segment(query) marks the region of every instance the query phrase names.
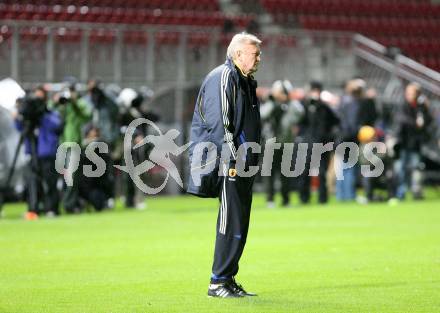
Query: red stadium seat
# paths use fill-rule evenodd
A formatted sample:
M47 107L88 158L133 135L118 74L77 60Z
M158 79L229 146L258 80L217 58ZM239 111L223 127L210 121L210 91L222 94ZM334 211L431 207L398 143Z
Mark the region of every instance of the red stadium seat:
M426 55L433 53L440 60L438 37L440 26L440 5L431 4L429 0L390 1L386 0L335 0L329 1L307 0L261 0L262 5L273 17L275 21L282 23L288 23L292 20L298 21L300 26L306 29L321 30L351 31L358 32L377 39L382 43L388 46L398 46L407 51L416 50L419 55ZM431 60L429 64L435 64ZM411 38L409 42L406 38Z
M272 16L274 21L289 26L300 26L306 29L347 31L358 32L378 39L386 45L397 45L408 51L414 49L418 51L418 55L428 55L432 53L440 59L438 37L440 26L440 5L432 3L428 0L309 0L259 0L262 7ZM222 26L227 17L221 12L218 0L76 0L2 0L0 4L0 20L25 20L95 22L100 23L191 25L206 26ZM247 15L235 15L230 18L237 27L244 28L254 16ZM191 39L191 44L203 43L202 39ZM131 34L128 40L144 40ZM403 39L410 38L411 42ZM430 65L435 63L429 60Z
M211 37L209 33L193 33L192 35L191 33L188 39L188 45L191 46L205 46L209 44Z

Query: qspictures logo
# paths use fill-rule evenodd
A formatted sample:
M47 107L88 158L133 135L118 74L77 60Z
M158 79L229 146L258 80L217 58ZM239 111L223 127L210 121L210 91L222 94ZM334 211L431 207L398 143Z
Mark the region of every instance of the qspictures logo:
M231 158L230 146L224 143L221 148L210 142L190 142L180 146L175 141L181 133L174 128L163 133L156 124L146 118L137 118L127 127L124 138L124 165L112 165L116 168L127 173L138 188L146 194L158 194L166 185L170 176L183 189L183 183L180 173L171 156L179 156L191 146L192 152L190 175L196 185L200 185L202 176L218 169L218 176L241 177L251 177L259 173L263 176L270 176L272 171L274 152L282 147L281 174L287 177L298 177L304 173L306 162L310 162L309 176L316 176L319 172L320 163L323 153L335 151L334 167L337 180L344 180L343 170L357 165L361 153L368 163L361 165L361 174L365 177L379 177L383 172L385 167L381 157L386 154L386 145L381 142L371 142L363 145L361 149L355 142L343 142L335 147L334 142L324 143L278 143L275 138L268 139L263 146L255 142L245 142L238 147L235 168L225 172L219 164L229 165ZM72 187L74 177L80 166L81 148L76 142L65 142L58 147L55 164L57 172L62 174L67 185ZM90 160L94 165L82 165L82 174L86 177L102 177L107 169L107 164L97 153L110 153L107 143L94 141L88 144L84 150L84 157ZM142 180L142 175L152 170L156 166L161 166L166 172L166 176L160 186L154 187L149 186ZM141 163L136 165L132 156L132 151L147 144L150 146L149 152ZM140 142L134 142L133 138L137 128L145 124L152 130L153 134L147 134ZM246 166L247 157L249 153L260 154L261 166ZM297 159L292 161L295 154Z

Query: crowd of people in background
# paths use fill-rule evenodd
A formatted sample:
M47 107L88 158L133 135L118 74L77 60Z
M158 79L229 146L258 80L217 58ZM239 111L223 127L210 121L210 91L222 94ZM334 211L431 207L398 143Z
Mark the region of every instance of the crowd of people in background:
M113 164L120 164L122 155L122 137L125 129L135 118L143 117L157 122L158 116L145 107L147 97L151 97L152 90L142 92L127 88L122 90L114 97L104 90L103 86L98 80L89 80L85 91L81 93L77 90L77 82L67 81L61 90L51 91L43 86L39 86L28 92L25 98L17 100L17 109L13 114L16 128L23 134L23 139L29 159L29 169L26 173L26 192L28 211L25 216L26 219L35 219L42 215L55 216L60 214L60 206L68 214L79 213L87 209L99 211L114 207L115 191L115 173ZM88 177L71 165L75 164L95 166L92 162L84 156L85 147L96 141L107 143L110 154L97 152L107 165L107 169L101 177ZM69 145L78 144L81 148L80 160L74 160L78 155L69 150L64 164L67 176L72 178L71 184L65 184L60 192L59 183L61 177L55 168L57 149L63 143ZM132 182L126 174L123 185L126 207L145 208L146 203L142 194L134 188ZM143 146L142 149L133 149L134 162L140 163L147 158L148 152ZM139 127L133 137L133 142L138 142L146 136L148 131L147 127Z
M368 87L365 81L360 78L347 80L341 95L332 94L324 90L320 82L312 81L306 89L294 89L289 81L281 80L274 82L268 94L262 94L261 116L263 123L263 135L266 140L275 136L280 143L305 143L309 146L307 150L305 168L299 177L289 178L280 174L280 164L282 149L275 151L273 173L270 177L262 177L266 180L267 206L274 208L275 178L280 176L281 206L290 206L289 193L293 190L297 190L301 204L310 202L310 187L317 188L318 203L327 203L329 191L334 191L337 201L356 201L363 203L388 200L392 204L405 199L410 190L414 199L423 199L422 150L422 146L430 141L431 137L436 131L436 124L430 111L428 99L422 94L421 87L413 82L405 86L404 103L394 103L391 118L378 108L376 89ZM352 142L358 144L360 153L356 163L353 167L329 166L347 161L349 151L341 155L329 151L322 154L319 167L315 169L314 175L310 175L311 144L316 143L326 144L331 142L337 145L344 142ZM368 163L363 147L370 142L382 142L387 146L386 152L377 154L384 167L383 173L377 177L363 177L360 172L360 166ZM342 168L343 180L336 179L335 168ZM297 147L293 154L299 154Z
M305 204L310 202L312 188L317 188L318 203L328 203L329 193L335 193L337 201L358 201L363 203L389 200L391 204L404 199L410 189L415 199L423 199L421 156L421 148L435 131L436 124L430 112L428 100L422 93L419 84L411 83L406 86L404 103L395 104L392 118L386 118L378 108L376 91L358 77L346 82L341 95L330 94L319 81L313 81L305 88L294 88L289 80L279 80L274 82L268 93L260 93L260 109L264 141L275 137L282 147L274 151L274 159L270 177L264 177L268 207L275 207L276 190L280 184L282 206L291 206L290 194L294 189L298 192L300 203ZM107 144L111 153L100 155L111 168L122 161L122 137L127 126L136 118L144 117L154 122L159 118L145 105L148 95L129 89L119 90L116 96L111 96L97 80L90 80L85 91L80 94L74 81L67 82L62 90L51 92L40 86L29 92L28 98L43 104L44 108L35 125L30 125L19 99L14 117L17 130L25 134L26 153L32 155L26 179L27 185L28 219L34 219L43 214L54 216L60 214L60 206L67 214L78 213L90 207L97 211L113 207L115 196L115 172L109 169L102 177L85 177L81 171L72 171L72 184L64 186L59 194L60 175L55 171L56 149L60 143L75 143L84 148L91 142L101 141ZM385 142L387 152L379 155L386 168L380 177L361 177L359 167L365 163L365 156L361 153L355 166L343 169L343 180L335 179L334 162L345 162L347 155L337 155L331 151L323 153L314 176L309 176L313 143L331 143L353 142L360 145L360 152L364 144L373 141ZM298 178L285 177L281 172L281 161L283 145L303 143L307 145L305 169ZM130 207L145 208L145 202L142 194L127 174L123 180L125 206ZM139 164L148 157L149 149L145 146L132 152L134 163ZM132 142L139 143L147 135L148 129L144 127L136 130ZM75 164L75 154L70 154L66 159L66 171L72 170L67 164ZM79 160L81 165L94 165L82 155ZM294 145L293 154L298 154L298 145Z

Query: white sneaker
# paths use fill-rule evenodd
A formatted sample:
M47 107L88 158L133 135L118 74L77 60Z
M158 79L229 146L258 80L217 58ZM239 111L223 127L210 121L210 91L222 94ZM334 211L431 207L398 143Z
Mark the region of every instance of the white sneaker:
M391 197L388 201L388 205L393 206L394 206L398 205L399 201L399 199L394 197L392 199Z
M141 202L137 204L136 205L136 209L139 210L144 210L148 208L146 207L148 207L146 202L142 201L144 202Z

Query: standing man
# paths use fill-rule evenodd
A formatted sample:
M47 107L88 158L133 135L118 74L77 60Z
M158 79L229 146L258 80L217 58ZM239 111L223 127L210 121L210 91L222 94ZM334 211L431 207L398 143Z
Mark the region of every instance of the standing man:
M38 86L29 96L18 103L18 112L14 112L15 126L23 135L25 139L26 154L30 155L29 167L26 177L28 201L28 211L25 215L25 219L31 220L37 219L39 214L45 213L46 215L51 217L59 214L59 196L57 188L57 184L58 174L55 170L55 160L59 137L63 129L62 121L58 112L48 109L47 104L47 91L42 86Z
M300 125L301 129L301 141L308 144L305 168L300 178L301 182L299 188L301 203L305 204L309 203L311 194L310 189L310 178L309 173L311 165L313 144L320 143L324 145L330 142L334 141L335 127L339 125L339 120L327 103L323 101L321 96L323 89L322 83L313 80L310 84L308 95L304 101L305 113ZM327 150L321 157L318 170L319 188L318 192L319 196L318 203L325 204L328 200L328 193L326 179L328 167L330 161L331 153Z
M283 175L281 169L282 157L285 143L293 143L299 130L298 125L304 114L304 107L299 101L290 99L289 95L293 88L291 83L287 80L278 80L273 83L270 95L268 101L261 105L260 113L263 124L263 136L265 140L276 137L276 141L282 144L281 149L274 149L274 153L270 177L267 177L267 206L271 208L275 207L274 199L275 193L276 178L279 177L281 184L282 206L289 207L289 195L292 183L292 178Z
M242 144L245 149L252 142L259 143L261 134L259 104L256 94L257 84L252 75L256 72L260 59L260 47L261 41L253 35L245 33L235 34L228 47L226 62L209 73L201 86L195 108L191 129L191 144L189 154L191 165L191 173L194 174L197 170L193 159L200 159L199 153L194 151L196 144L202 142L211 142L215 144L217 151L216 165L214 170L207 174L201 175L199 183L195 182L191 174L188 186L188 192L201 197L219 197L220 203L217 225L214 259L210 284L208 290L208 296L225 298L251 296L256 295L247 292L235 281L234 276L238 273L239 263L247 238L252 197L252 189L254 177L240 177L235 168L236 162L238 157L243 159L245 169L258 164L258 156L247 151L245 156L237 156L238 149ZM224 161L219 158L223 145L230 156ZM208 163L207 156L203 154L202 159ZM218 176L219 168L222 175Z
M64 122L64 128L61 137L61 143L76 143L81 145L82 139L82 129L91 118L92 110L91 106L81 98L79 96L74 83L71 83L65 91L54 95L54 102ZM63 200L64 210L69 214L77 213L81 212L79 196L80 171L75 171L72 173L73 181L72 186L65 186ZM68 164L67 171L72 171L72 166L77 163L75 153L69 152L66 164Z
M422 145L426 143L430 140L430 136L435 132L434 127L435 127L433 118L429 109L428 101L421 91L421 87L418 83L412 82L406 86L405 93L405 101L398 109L394 117L394 126L397 139L399 157L394 166L394 170L397 177L397 184L396 197L400 200L404 200L406 192L409 187L415 199L422 199L422 192L421 173L420 166Z
M360 116L361 106L364 96L366 83L361 79L354 79L347 82L345 89L345 94L342 96L340 105L337 111L340 121L340 128L339 135L337 139L338 144L342 142L351 142L358 143L357 135L360 128ZM343 180L336 180L336 198L340 201L351 201L356 199L356 193L357 167L356 165L352 167L342 169ZM346 161L349 153L345 152L341 155L335 153L335 160L337 167L341 168L339 165ZM362 115L362 119L366 118Z

